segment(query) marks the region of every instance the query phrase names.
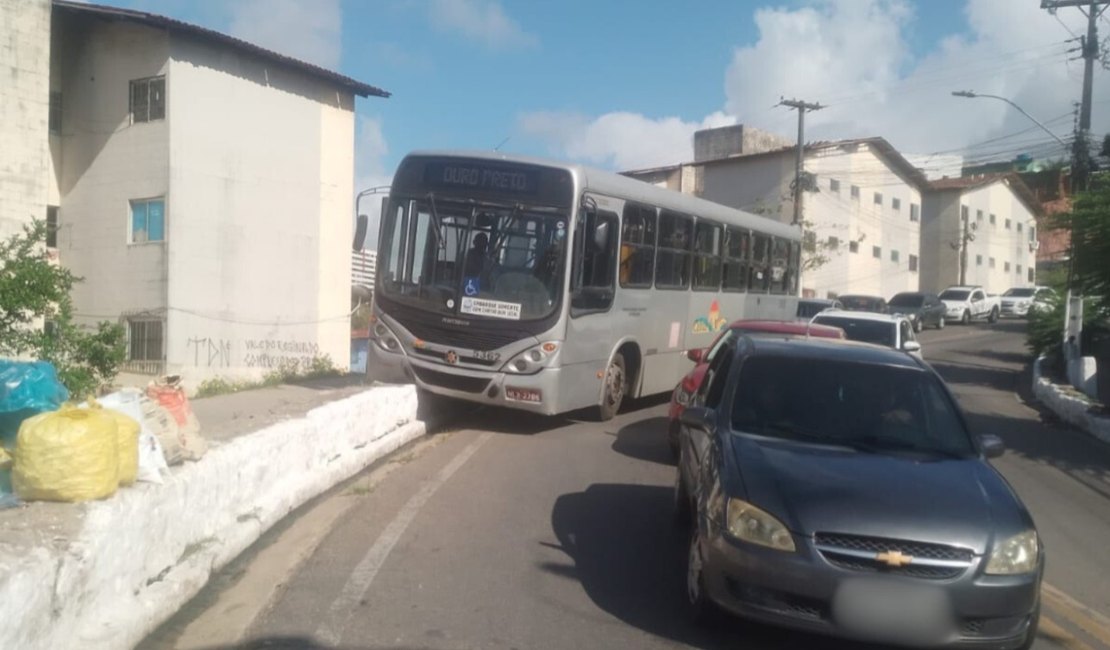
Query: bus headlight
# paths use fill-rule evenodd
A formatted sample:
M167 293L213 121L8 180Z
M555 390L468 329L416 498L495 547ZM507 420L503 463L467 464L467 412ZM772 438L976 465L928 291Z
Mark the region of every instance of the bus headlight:
M374 325L372 330L375 341L379 348L388 352L397 353L401 353L401 345L396 336L392 333L388 327L379 321Z
M559 349L559 342L546 342L537 346L528 349L515 356L503 366L503 371L515 374L532 374L547 366L554 357Z

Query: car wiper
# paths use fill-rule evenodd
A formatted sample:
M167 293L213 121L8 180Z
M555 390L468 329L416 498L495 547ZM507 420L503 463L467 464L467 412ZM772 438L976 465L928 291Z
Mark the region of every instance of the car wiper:
M865 437L846 439L842 441L844 445L867 453L882 454L890 452L913 452L941 456L952 459L967 459L968 455L954 450L932 447L924 447L889 439L881 439L875 436L865 436Z
M843 444L841 440L822 435L814 434L791 425L780 423L775 424L768 424L763 427L765 433L772 433L785 434L782 436L774 436L779 438L801 441L830 446L838 446L851 448L851 446Z

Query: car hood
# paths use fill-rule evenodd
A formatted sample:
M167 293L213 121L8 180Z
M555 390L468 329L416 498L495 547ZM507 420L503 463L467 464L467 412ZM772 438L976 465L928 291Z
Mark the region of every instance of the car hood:
M734 455L749 501L779 517L793 532L807 536L820 531L957 545L985 553L996 530L1011 534L1028 526L1027 515L1006 483L993 468L979 458L928 460L913 457L860 453L832 448L765 440L747 436L732 436Z
M949 309L955 309L964 307L968 305L968 301L948 300L941 300L945 307Z

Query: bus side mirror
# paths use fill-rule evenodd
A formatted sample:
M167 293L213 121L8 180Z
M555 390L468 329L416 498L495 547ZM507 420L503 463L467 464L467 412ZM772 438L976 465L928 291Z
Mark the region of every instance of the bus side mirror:
M594 246L597 251L605 251L608 247L610 236L610 224L607 220L598 222L594 231L593 242Z
M368 216L364 214L359 214L356 220L356 226L353 244L353 251L361 251L364 246L368 228Z

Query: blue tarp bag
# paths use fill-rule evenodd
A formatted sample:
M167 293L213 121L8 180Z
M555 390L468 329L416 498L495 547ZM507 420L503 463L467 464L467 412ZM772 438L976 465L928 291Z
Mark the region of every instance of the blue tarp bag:
M55 368L51 363L39 361L33 362L0 359L0 444L9 449L13 447L20 424L27 418L42 412L57 410L69 397L68 392L59 380Z

